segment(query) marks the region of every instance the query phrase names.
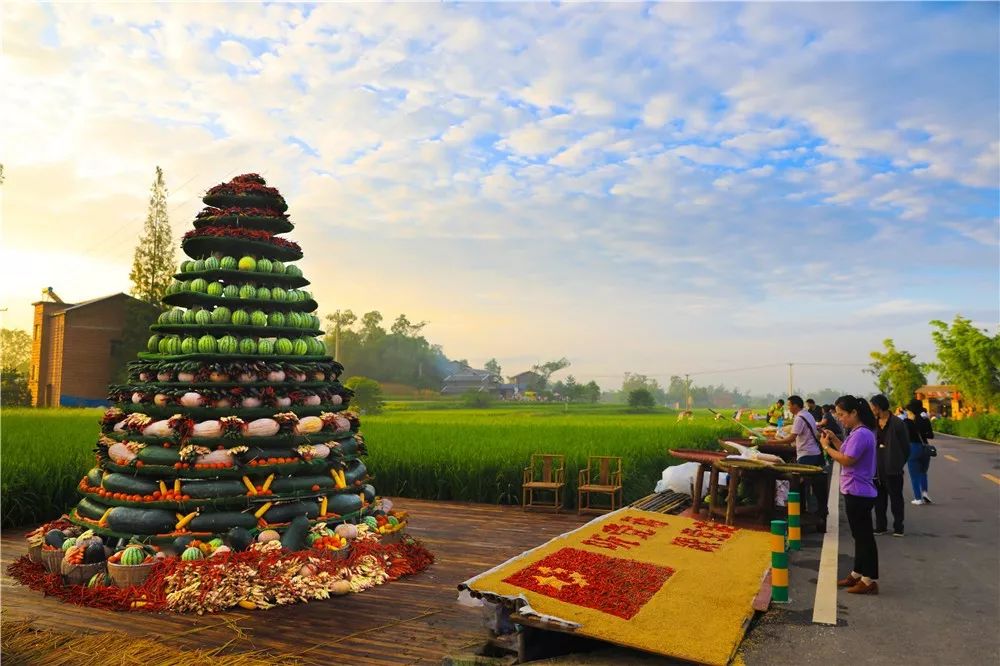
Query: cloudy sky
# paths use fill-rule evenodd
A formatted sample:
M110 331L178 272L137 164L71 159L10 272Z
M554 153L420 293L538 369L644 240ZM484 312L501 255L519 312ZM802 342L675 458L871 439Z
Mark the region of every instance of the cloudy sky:
M830 363L800 368L795 378L802 389L870 387L858 368L887 336L929 361L928 320L961 314L995 330L998 319L998 153L998 4L408 4L404 5L104 4L3 4L4 93L0 98L3 150L3 326L30 327L31 303L47 285L71 302L129 289L128 273L156 164L164 167L175 236L187 231L205 189L243 172L259 172L285 194L305 258L301 263L325 314L341 307L431 321L425 333L452 357L480 363L494 355L511 374L541 360L568 356L575 376L613 387L623 371L662 375L796 362ZM776 367L702 376L756 390L783 390L788 369Z

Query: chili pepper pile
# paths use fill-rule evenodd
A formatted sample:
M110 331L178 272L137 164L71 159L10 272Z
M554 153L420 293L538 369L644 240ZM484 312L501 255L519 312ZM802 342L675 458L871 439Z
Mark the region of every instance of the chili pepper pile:
M296 243L277 236L267 231L236 227L215 226L210 225L195 229L184 234L183 239L187 240L191 238L202 237L236 238L268 243L276 246L288 248L301 252L301 247Z

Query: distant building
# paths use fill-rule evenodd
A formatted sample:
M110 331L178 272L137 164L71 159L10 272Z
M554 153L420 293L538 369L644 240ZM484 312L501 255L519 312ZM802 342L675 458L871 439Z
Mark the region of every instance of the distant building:
M915 391L916 398L921 401L929 416L961 419L965 414L962 404L962 397L957 385L924 385Z
M475 369L468 367L463 367L445 378L443 387L441 391L442 395L458 395L470 392L486 392L495 394L505 398L510 397L514 394L514 386L507 384L503 384L500 376L485 370Z
M155 306L120 293L76 304L62 302L50 289L48 293L54 300L34 302L33 338L29 382L33 405L45 407L66 406L96 406L106 404L107 386L124 364L145 348L146 329L160 311Z
M517 393L523 393L530 390L537 390L544 378L539 374L532 371L526 371L507 378L514 386Z

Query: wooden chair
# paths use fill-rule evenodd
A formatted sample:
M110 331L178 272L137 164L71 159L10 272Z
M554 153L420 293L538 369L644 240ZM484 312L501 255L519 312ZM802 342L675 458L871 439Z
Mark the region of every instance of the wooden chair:
M530 508L554 509L558 514L563 507L563 492L565 484L565 456L554 454L532 454L529 467L524 468L522 491L523 495L522 510ZM543 502L537 502L534 497L534 491L542 491L553 494L553 499L551 503Z
M605 456L588 456L587 468L579 471L578 496L577 510L578 514L587 513L607 513L623 507L622 462L621 457ZM591 505L591 494L608 495L610 499L610 508L595 507Z

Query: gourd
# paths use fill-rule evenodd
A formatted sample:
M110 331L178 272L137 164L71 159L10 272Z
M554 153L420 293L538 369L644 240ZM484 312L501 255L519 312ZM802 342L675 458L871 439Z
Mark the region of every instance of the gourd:
M246 427L246 432L248 436L255 437L268 437L276 435L280 429L280 425L276 420L268 418L262 418L249 422Z

